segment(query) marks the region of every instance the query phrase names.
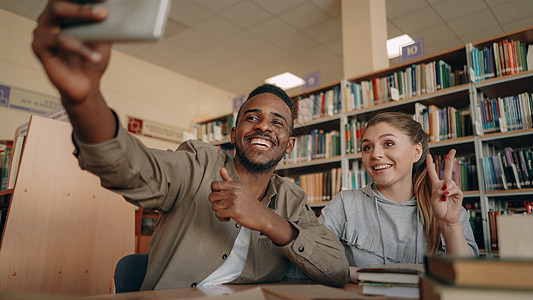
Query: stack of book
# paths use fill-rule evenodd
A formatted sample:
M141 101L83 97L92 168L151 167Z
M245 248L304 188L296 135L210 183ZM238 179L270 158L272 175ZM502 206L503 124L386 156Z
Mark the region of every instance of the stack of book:
M482 299L486 300L495 299L533 299L533 259L489 258L438 256L427 256L425 260L426 273L421 279L420 294L421 298L430 300L435 299L443 300Z
M391 264L373 268L364 268L357 270L359 283L363 288L362 290L364 295L377 295L389 297L400 298L419 299L419 284L420 276L423 274L424 266L420 264Z

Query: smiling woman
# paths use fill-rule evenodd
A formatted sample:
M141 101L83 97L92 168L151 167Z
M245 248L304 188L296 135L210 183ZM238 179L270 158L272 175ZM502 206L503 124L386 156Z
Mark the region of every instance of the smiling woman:
M342 191L322 211L320 221L336 234L345 246L351 268L351 280L356 281L356 268L369 267L393 263L422 263L424 254L437 252L457 255L478 255L479 251L475 242L466 211L462 206L463 193L451 178L455 150L451 150L446 159L443 179L439 179L431 156L428 151L428 137L419 123L413 120L411 116L403 113L390 112L378 114L369 121L362 137L362 165L375 182L361 189Z

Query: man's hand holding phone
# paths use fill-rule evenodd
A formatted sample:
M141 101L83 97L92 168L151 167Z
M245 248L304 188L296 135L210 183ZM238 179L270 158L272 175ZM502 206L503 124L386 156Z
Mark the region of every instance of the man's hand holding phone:
M64 20L61 25L66 33L85 41L154 41L159 39L163 36L167 18L170 8L171 0L108 0L102 1L80 0L70 0L70 1L93 7L95 9L104 8L109 11L109 16L104 20L97 22L90 20Z
M114 135L116 128L115 120L100 91L100 84L101 78L107 68L111 51L111 43L105 42L85 42L66 33L62 29L60 24L66 20L79 20L95 22L100 22L106 19L110 15L108 9L85 4L81 4L66 0L50 0L39 18L35 29L32 47L36 55L41 62L50 80L56 87L61 95L61 100L68 114L76 135L81 141L93 143L105 141Z

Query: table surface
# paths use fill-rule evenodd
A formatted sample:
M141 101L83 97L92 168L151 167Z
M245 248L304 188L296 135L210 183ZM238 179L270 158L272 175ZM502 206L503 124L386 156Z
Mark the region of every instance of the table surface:
M128 293L100 295L83 298L85 299L100 300L109 300L120 299L125 300L129 299L133 300L152 299L162 300L171 299L181 299L213 297L238 293L258 287L281 286L291 286L298 287L314 285L318 285L310 283L306 284L269 283L268 283L263 284L251 284L229 285L225 285L206 287L185 288L164 290L153 290ZM387 299L384 297L377 297L363 296L361 293L362 287L356 284L348 284L344 287L336 290L347 292L353 294L353 299Z

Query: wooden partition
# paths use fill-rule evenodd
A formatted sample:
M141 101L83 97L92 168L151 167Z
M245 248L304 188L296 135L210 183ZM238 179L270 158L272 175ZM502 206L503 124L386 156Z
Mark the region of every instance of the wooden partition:
M74 148L71 139L71 123L32 116L26 138L17 181L15 186L0 250L0 291L14 292L58 294L83 296L108 293L110 283L117 261L123 256L134 252L135 235L134 230L134 206L128 203L120 196L101 187L99 178L79 167L77 159L72 155Z

